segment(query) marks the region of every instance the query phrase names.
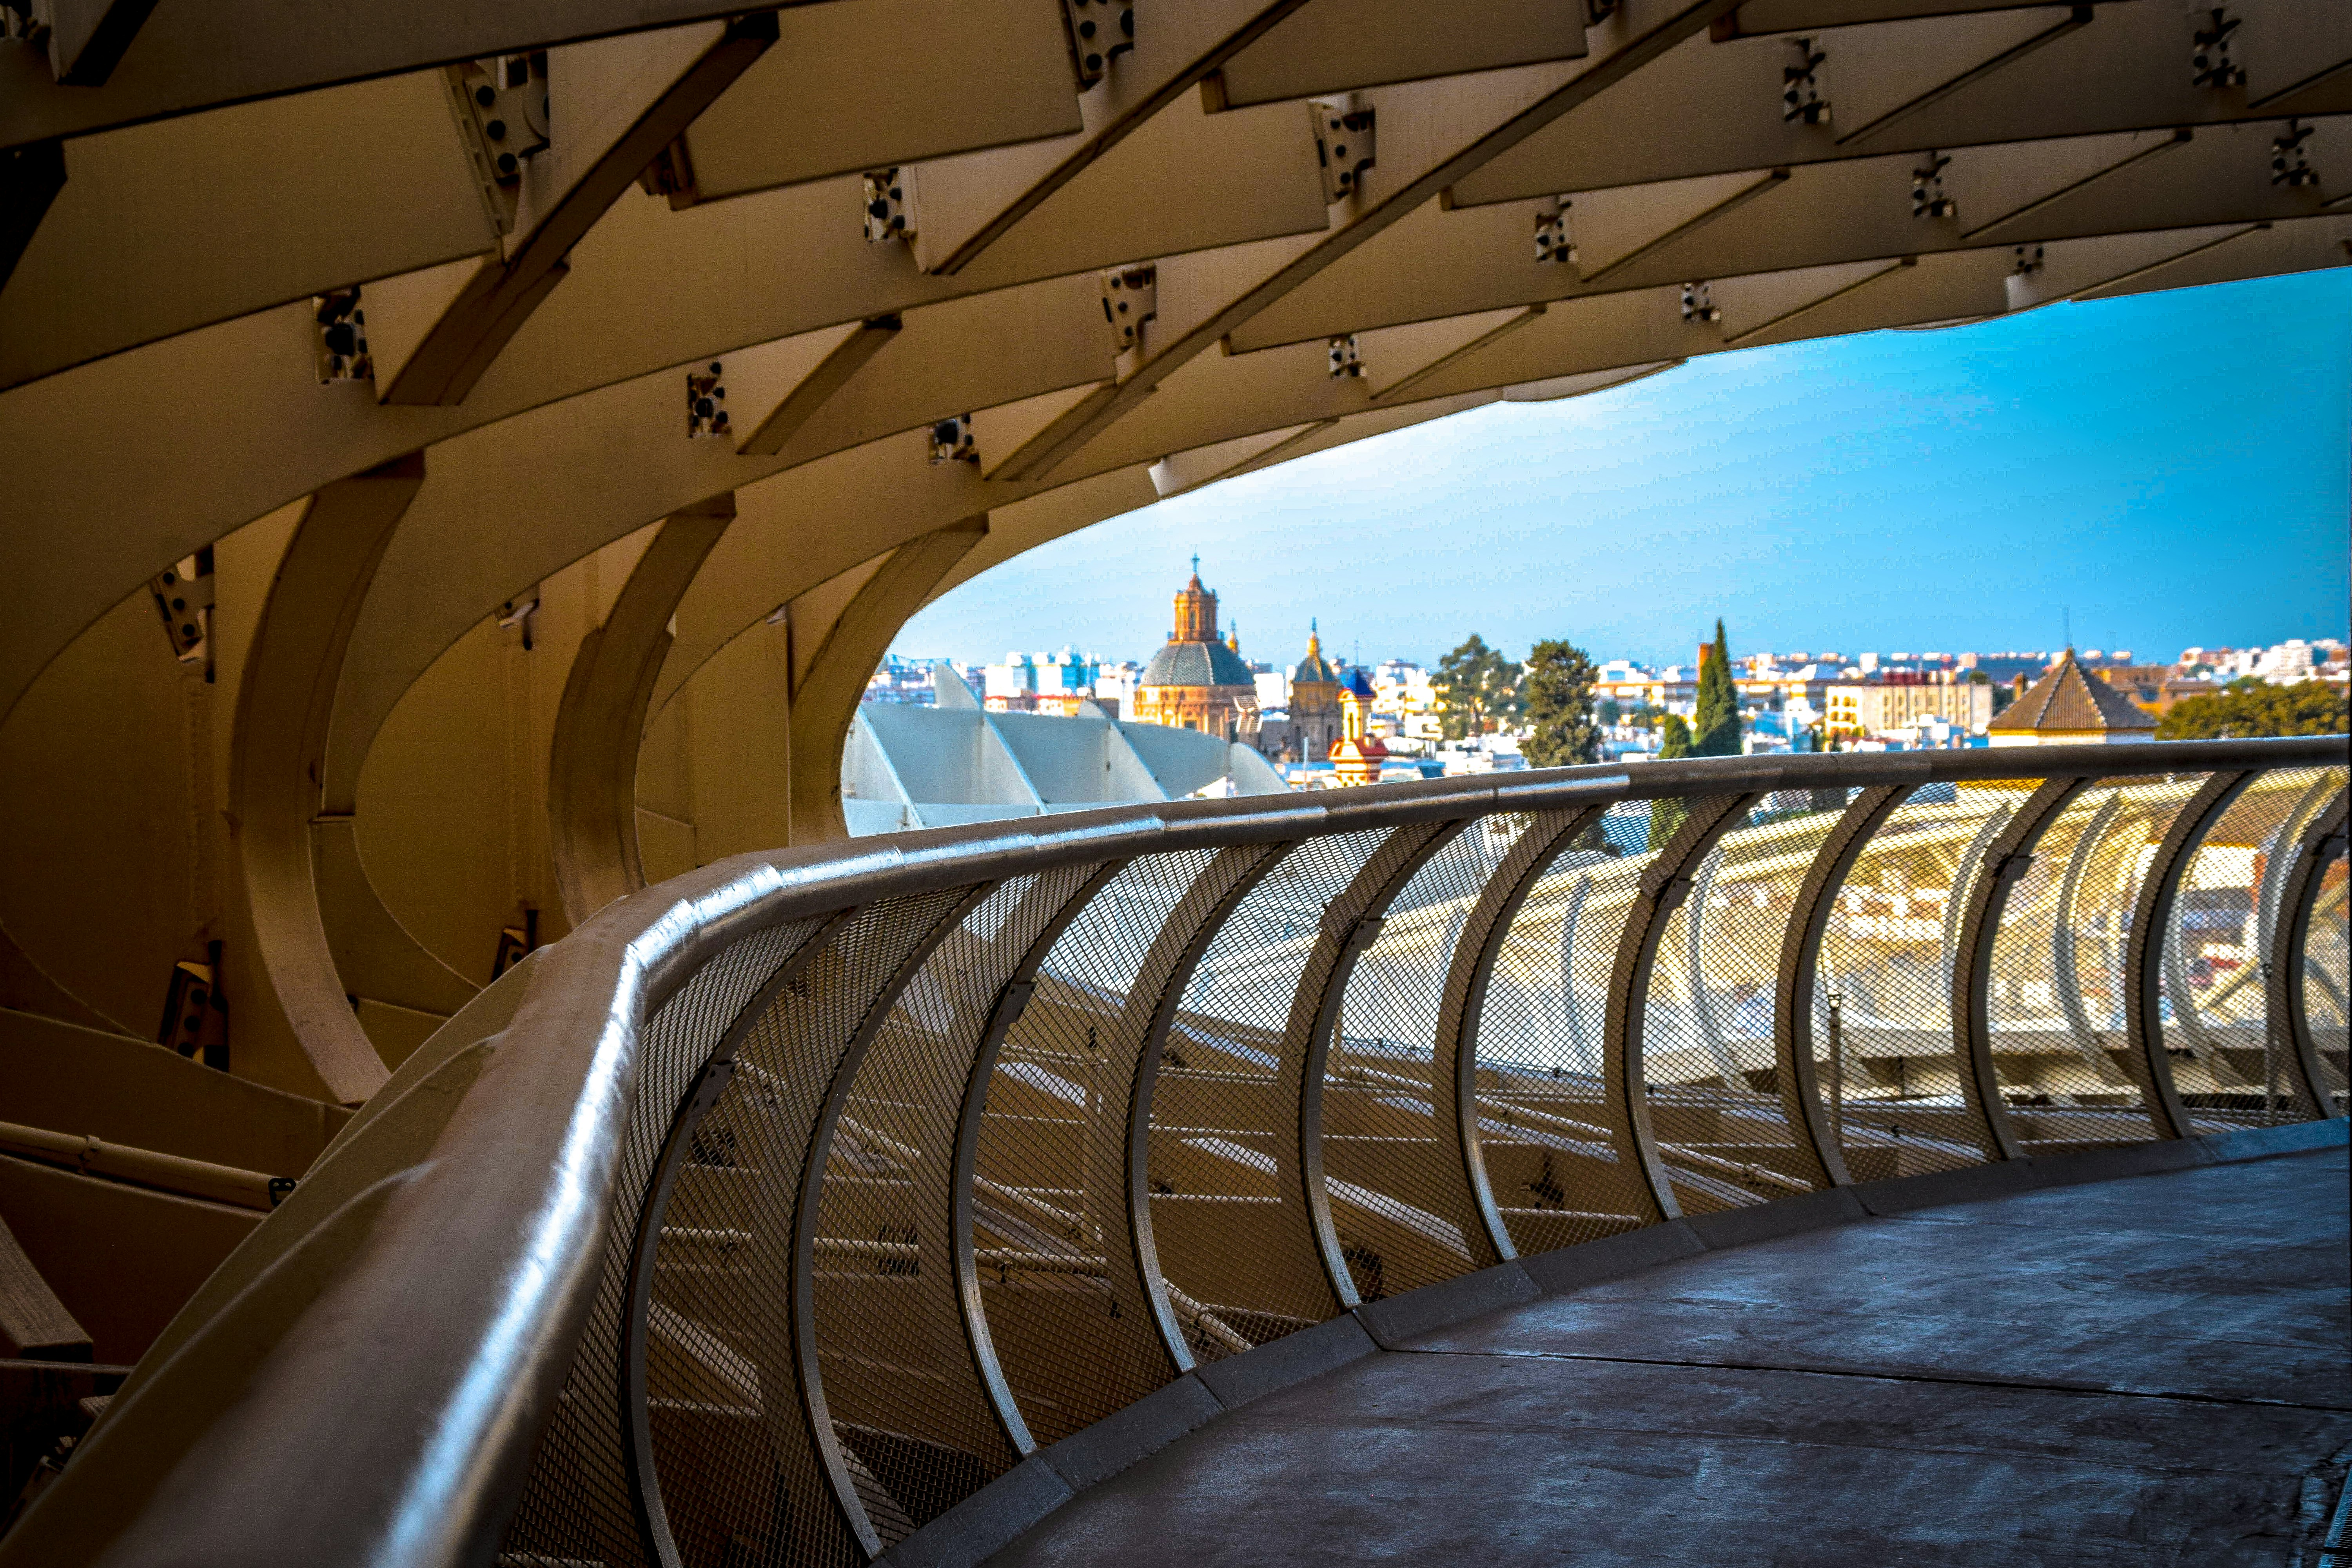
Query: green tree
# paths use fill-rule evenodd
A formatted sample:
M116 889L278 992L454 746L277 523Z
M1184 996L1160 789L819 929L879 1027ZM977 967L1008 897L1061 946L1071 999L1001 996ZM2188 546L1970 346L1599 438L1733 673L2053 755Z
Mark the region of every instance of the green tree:
M1442 735L1457 741L1485 733L1507 722L1520 708L1518 667L1475 634L1441 660L1433 685L1440 701Z
M2248 678L2233 683L2221 692L2182 700L2160 719L2157 733L2158 740L2210 739L2345 733L2352 718L2352 703L2342 691L2318 680L2278 687Z
M1731 676L1724 623L1718 617L1714 642L1703 658L1698 676L1696 710L1692 725L1691 754L1702 756L1739 755L1741 746L1738 693Z
M1651 804L1649 844L1653 851L1664 848L1688 818L1687 803L1677 797L1654 799ZM1678 715L1667 714L1661 723L1662 739L1657 759L1664 761L1694 755L1691 729Z
M1597 670L1587 652L1560 638L1538 641L1530 651L1522 685L1525 710L1532 731L1521 746L1524 756L1532 767L1553 767L1600 761L1601 729L1596 718L1592 685Z

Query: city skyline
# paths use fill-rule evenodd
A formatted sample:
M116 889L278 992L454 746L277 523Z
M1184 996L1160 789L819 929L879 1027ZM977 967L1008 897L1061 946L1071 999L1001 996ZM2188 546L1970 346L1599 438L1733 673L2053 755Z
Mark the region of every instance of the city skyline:
M1962 329L1879 333L1706 358L1632 384L1562 404L1496 405L1209 487L1055 541L949 594L909 622L892 652L978 662L1068 644L1107 659L1147 658L1165 635L1165 605L1196 549L1249 658L1279 664L1297 658L1316 617L1333 653L1431 663L1473 631L1516 654L1539 637L1566 636L1601 657L1676 663L1723 615L1736 654L1784 649L1996 651L2096 646L2168 662L2185 647L2249 646L2346 635L2346 515L2352 507L2352 277L2322 272L2031 311ZM1489 499L1468 516L1448 500L1466 493ZM1456 548L1433 557L1429 538L1451 537Z

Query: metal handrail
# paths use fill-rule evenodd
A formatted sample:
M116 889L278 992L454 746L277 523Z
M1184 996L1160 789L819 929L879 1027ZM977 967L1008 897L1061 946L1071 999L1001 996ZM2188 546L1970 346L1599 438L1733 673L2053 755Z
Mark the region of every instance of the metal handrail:
M518 1006L510 985L487 1018L448 1026L497 1039L421 1160L410 1159L329 1216L291 1204L256 1237L307 1226L309 1238L351 1234L332 1246L279 1243L236 1300L206 1309L280 1326L237 1376L218 1374L191 1405L184 1361L221 1351L196 1326L174 1325L172 1363L141 1370L159 1391L145 1413L136 1383L51 1492L0 1548L10 1566L63 1542L72 1552L37 1560L181 1565L247 1563L261 1542L273 1560L411 1566L486 1562L493 1554L595 1294L646 1020L700 966L750 932L910 896L1086 864L1516 813L1561 812L1619 801L1976 781L2109 778L2344 764L2344 737L2018 750L1742 757L1513 773L1306 795L1117 808L735 857L617 901L530 962ZM396 1107L356 1122L327 1159L354 1161L404 1126ZM100 1529L68 1517L111 1496L144 1500Z

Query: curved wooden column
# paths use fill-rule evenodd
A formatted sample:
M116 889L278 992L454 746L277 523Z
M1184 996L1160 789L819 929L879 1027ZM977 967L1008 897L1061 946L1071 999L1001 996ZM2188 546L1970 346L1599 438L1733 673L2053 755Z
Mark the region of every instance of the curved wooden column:
M348 1104L363 1100L384 1082L385 1068L353 1014L330 946L320 907L312 835L322 804L320 779L336 683L353 625L384 550L425 479L424 458L413 454L316 493L286 549L254 635L239 691L232 745L230 817L248 941L230 943L233 1058L240 1073Z
M2221 816L2257 775L2252 770L2213 773L2176 813L2144 877L2136 899L2126 952L2126 1031L2134 1077L2141 1079L2158 1136L2171 1139L2193 1136L2196 1131L2179 1097L2165 1048L2161 1021L2162 966L2170 944L2172 920L2179 882L2191 854ZM2176 1012L2195 1007L2195 1000L2183 989L2172 997Z
M1954 948L1950 1010L1964 1091L1986 1130L1995 1156L2004 1161L2023 1157L2000 1094L1990 1046L1990 983L1993 951L2010 887L2032 866L2032 848L2045 829L2089 781L2079 778L2057 778L2044 781L2014 813L1983 852L1984 870L1969 887Z
M602 626L589 631L577 650L557 711L551 744L548 799L551 854L567 922L575 928L603 905L645 885L635 825L637 758L650 696L672 639L668 623L698 571L735 515L731 493L667 518L635 567Z
M1433 1042L1432 1090L1437 1127L1454 1129L1465 1187L1496 1262L1517 1257L1517 1251L1499 1212L1482 1153L1476 1078L1476 1047L1481 1018L1495 964L1520 909L1544 874L1609 807L1604 804L1539 816L1520 837L1497 867L1467 915L1450 958Z
M1071 895L1041 912L1043 918L998 992L976 1042L959 1113L952 1158L943 1163L948 1183L949 1243L954 1265L959 1311L974 1371L1013 1450L1025 1458L1038 1447L1012 1391L988 1323L974 1244L979 1194L977 1163L990 1084L1004 1043L1034 995L1038 970L1072 923L1129 861L1120 858L1097 866ZM1099 1252L1104 1237L1093 1237ZM1144 1299L1138 1282L1134 1299ZM1087 1239L1075 1235L1073 1244Z
M1761 796L1753 791L1695 801L1688 817L1641 876L1613 960L1607 999L1602 1086L1618 1131L1625 1138L1657 1219L1675 1219L1682 1215L1648 1116L1643 1055L1643 1035L1650 980L1659 942L1674 910L1688 896L1693 885L1691 872Z
M2274 1039L2284 1033L2303 1091L2319 1119L2334 1115L2331 1089L2318 1055L2311 1026L2303 981L2313 911L2327 865L2347 852L2347 800L2341 793L2304 830L2279 899L2271 950L2264 956L2268 1026Z
M1157 1327L1172 1368L1171 1376L1193 1370L1196 1362L1180 1320L1201 1316L1182 1310L1161 1271L1152 1235L1149 1164L1152 1099L1166 1045L1186 987L1216 935L1262 879L1299 845L1295 841L1222 849L1213 858L1161 926L1131 986L1118 1022L1122 1045L1135 1062L1124 1133L1113 1165L1109 1139L1090 1139L1088 1192L1122 1194L1134 1276L1143 1306Z
M785 610L792 642L790 706L790 811L793 844L838 840L848 837L841 798L841 759L864 688L900 628L960 561L988 534L988 520L983 514L919 536L891 552L829 620L815 606L826 597L822 588L791 602Z
M1852 1181L1834 1127L1821 1100L1813 1041L1813 1006L1821 947L1836 895L1870 838L1916 786L1898 784L1867 788L1847 807L1814 857L1800 886L1783 939L1777 974L1774 1015L1777 1074L1784 1113L1792 1130L1801 1130L1815 1156L1818 1184L1846 1185Z
M1342 891L1327 905L1286 1016L1281 1047L1280 1092L1296 1097L1297 1138L1294 1160L1279 1161L1276 1178L1284 1205L1298 1205L1308 1216L1324 1273L1342 1310L1361 1304L1333 1218L1323 1166L1322 1135L1323 1084L1341 1001L1357 963L1380 935L1384 911L1427 861L1469 824L1467 819L1398 827L1367 859ZM1467 1265L1474 1269L1500 1259L1473 1256Z

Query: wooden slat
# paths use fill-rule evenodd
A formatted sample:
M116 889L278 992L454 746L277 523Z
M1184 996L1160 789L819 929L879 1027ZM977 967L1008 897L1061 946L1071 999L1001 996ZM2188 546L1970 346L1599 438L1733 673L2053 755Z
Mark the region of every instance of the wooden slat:
M21 1248L4 1221L0 1221L0 1358L87 1362L91 1357L91 1340Z

